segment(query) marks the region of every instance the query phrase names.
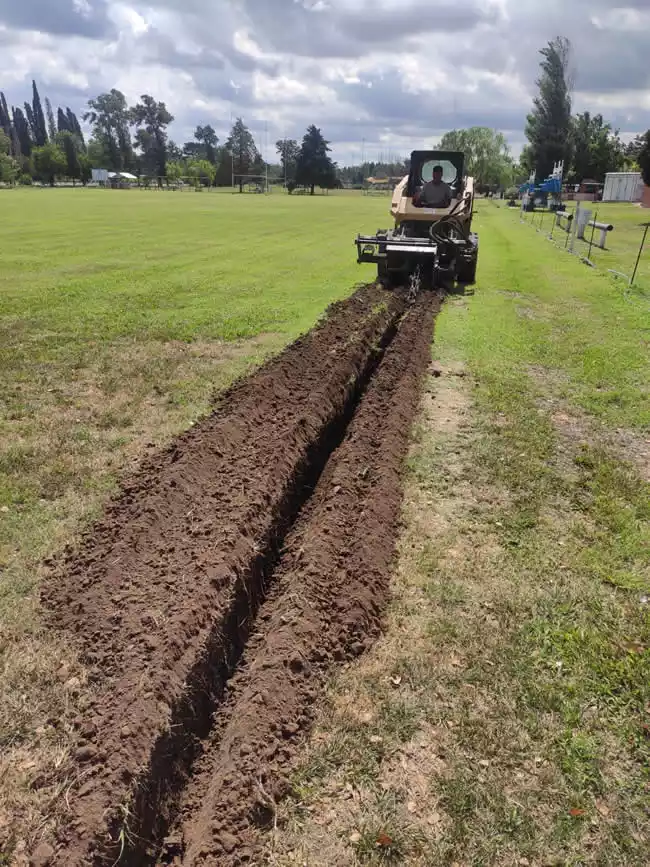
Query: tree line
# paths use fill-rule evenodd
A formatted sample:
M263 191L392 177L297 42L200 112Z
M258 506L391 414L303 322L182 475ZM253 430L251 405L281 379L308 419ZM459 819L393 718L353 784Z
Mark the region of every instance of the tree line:
M94 168L130 173L162 183L186 179L197 185L230 186L234 177L242 190L249 175L285 181L290 193L297 186L330 188L340 185L360 187L369 176L392 178L404 176L409 170L408 159L340 168L331 160L329 144L318 127L310 124L301 142L286 138L276 142L277 162L266 165L251 132L241 118L237 118L223 144L211 124L197 125L192 140L180 145L169 139L168 128L174 119L164 103L145 93L134 106L129 106L123 93L115 89L89 100L81 119L90 125L91 135L86 143L78 117L69 107L54 108L46 97L42 102L36 83L32 82L32 101L11 108L0 90L0 183L29 183L36 180L53 185L58 177L87 184ZM650 130L624 145L617 130L599 114L572 114L571 44L559 36L541 49L541 72L533 108L527 118L525 132L528 141L518 163L512 158L506 139L500 132L484 127L450 131L442 137L439 149L464 151L468 171L476 180L478 191L520 184L534 170L539 181L550 175L556 161L565 161L565 180L576 184L586 179L602 182L607 172L641 170L646 183L650 183Z
M549 176L555 163L563 160L565 167L564 178L572 183L579 183L586 179L602 183L607 172L628 171L642 171L645 183L650 184L650 129L626 145L621 141L619 132L599 114L592 115L589 111L572 115L572 99L573 75L571 67L571 43L565 37L557 37L541 49L541 74L537 81L538 93L534 100L533 108L527 119L525 132L528 143L521 154L521 166L529 172L535 171L539 182Z
M307 186L313 195L315 186L330 188L339 184L336 164L331 160L329 144L318 127L310 124L301 143L290 138L276 142L278 163L266 165L251 132L240 117L236 120L226 141L222 145L214 128L209 124L196 126L193 140L180 145L169 139L168 128L174 119L165 104L145 93L134 106L129 106L123 93L115 89L89 100L81 119L90 125L92 135L86 143L77 115L68 107L54 110L47 98L42 103L37 84L32 81L32 102L9 109L4 93L0 92L0 182L28 184L36 180L53 185L58 177L86 184L92 176L92 169L106 169L113 172L127 172L159 182L175 182L183 178L197 185L230 186L234 177L241 190L250 176L284 179L290 192L297 186Z

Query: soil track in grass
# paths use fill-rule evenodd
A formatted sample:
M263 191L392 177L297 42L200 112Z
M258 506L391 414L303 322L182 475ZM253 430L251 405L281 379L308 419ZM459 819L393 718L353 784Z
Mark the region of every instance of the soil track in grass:
M435 295L422 296L407 314L358 407L341 446L333 454L304 512L290 533L277 569L273 592L260 611L260 625L244 655L242 668L230 684L228 701L218 716L213 739L185 793L180 821L166 842L160 863L181 864L185 867L258 863L264 830L273 827L277 801L287 794L286 776L299 736L308 728L322 681L332 663L360 655L377 635L386 600L402 499L401 472L412 420L419 404L421 377L429 362L433 317L441 302Z
M265 577L285 533L342 434L357 399L387 343L392 339L405 304L400 295L369 286L333 307L324 323L223 397L218 411L177 440L165 453L150 459L106 512L81 549L57 567L43 594L54 625L68 633L80 647L96 695L78 721L77 782L67 795L72 811L52 862L64 865L102 863L123 853L127 863L141 863L148 839L164 830L173 811L173 793L180 788L198 749L198 739L208 733L213 709L247 639L248 628L264 590Z

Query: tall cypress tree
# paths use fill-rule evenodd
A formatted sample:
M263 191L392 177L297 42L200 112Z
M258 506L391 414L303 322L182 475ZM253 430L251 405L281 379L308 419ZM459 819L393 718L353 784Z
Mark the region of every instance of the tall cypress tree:
M29 125L21 108L13 108L13 118L14 126L22 154L28 158L31 154L33 144Z
M11 138L12 124L4 93L0 90L0 129L2 129L9 138Z
M57 113L57 122L58 132L74 132L74 130L70 128L68 117L61 107L59 107Z
M59 148L63 151L66 161L66 175L73 180L73 186L75 181L81 178L81 164L79 159L78 144L77 139L75 134L67 130L57 134L56 141Z
M33 142L36 143L37 137L37 128L35 119L31 104L27 102L24 103L25 115L29 126L30 136Z
M85 151L86 147L84 136L77 117L75 113L68 107L66 110L66 114L68 122L68 129L76 135L80 142L82 150Z
M46 144L48 140L46 124L40 97L35 80L33 80L33 86L32 119L33 127L34 139L37 146L42 146Z
M564 160L567 171L571 160L571 102L569 72L569 65L571 46L569 40L563 37L558 37L548 43L540 52L542 56L541 66L542 74L537 82L539 93L535 99L533 111L528 115L525 133L530 143L531 159L536 169L538 179L542 180L551 174L555 162Z
M47 126L50 140L54 141L57 131L54 115L52 107L50 100L46 96L45 101L45 106L47 121Z

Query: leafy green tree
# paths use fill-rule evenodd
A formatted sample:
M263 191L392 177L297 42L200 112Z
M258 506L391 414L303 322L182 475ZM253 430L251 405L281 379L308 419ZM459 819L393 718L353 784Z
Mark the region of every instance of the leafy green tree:
M301 150L300 146L296 140L290 139L281 139L276 142L276 150L280 157L282 177L288 181L295 180L298 161Z
M170 140L167 145L167 157L169 162L181 162L183 159L183 151L174 141Z
M214 181L215 186L222 187L228 187L232 184L233 166L233 159L232 155L227 148L224 146L217 149L217 162L216 173Z
M643 149L645 140L645 133L640 135L638 135L625 146L625 157L636 160L640 151Z
M158 173L158 162L154 140L152 134L142 128L135 132L134 143L137 152L137 166L138 174L142 173L148 177L157 177Z
M65 130L56 134L55 140L56 144L63 153L66 161L66 175L74 182L81 179L81 166L79 158L79 144L74 134L67 130Z
M211 125L202 126L198 125L194 133L194 137L199 144L204 150L205 159L213 165L217 163L217 147L219 140L215 131Z
M7 184L13 184L20 173L20 167L18 161L7 153L0 153L0 182ZM3 131L0 135L7 138Z
M178 161L168 161L166 168L166 178L168 182L178 182L183 176L185 168L182 162Z
M83 152L79 154L79 167L81 183L85 186L92 178L92 165L87 153Z
M633 140L629 142L624 146L623 163L623 171L634 172L638 172L641 170L638 162L638 156L643 147L644 139L644 135L637 135Z
M256 146L253 136L241 118L237 118L225 146L232 158L232 163L234 174L239 177L239 192L243 192L244 180L242 176L253 173L261 167L261 156Z
M440 150L462 151L465 155L465 164L467 173L474 178L477 187L506 187L512 183L513 163L508 144L503 134L487 127L472 127L468 129L454 130L445 134L440 141Z
M296 179L297 184L310 187L310 192L313 196L316 185L325 188L333 188L336 184L336 166L328 155L330 151L329 144L324 138L320 129L311 124L304 135L296 169Z
M91 168L100 169L105 169L110 167L110 155L107 153L105 140L92 138L88 142L86 153Z
M612 130L611 124L605 122L600 114L593 116L587 111L572 118L572 137L573 165L570 177L576 184L588 178L602 183L607 172L620 170L624 162L624 149L617 132Z
M637 161L641 171L644 183L650 187L650 129L641 137L640 147L637 153Z
M530 159L537 173L538 180L542 180L550 175L556 162L564 160L566 168L571 164L571 104L569 67L571 48L569 40L563 37L557 37L541 50L541 75L537 82L539 93L534 102L533 111L528 115L525 132L530 144Z
M210 186L214 181L216 173L216 167L207 160L197 160L188 162L187 169L187 176L195 180L197 185Z
M33 149L32 156L36 173L40 179L47 182L54 187L55 177L66 174L66 159L64 154L55 143L49 142L47 144Z
M129 128L130 117L125 96L119 90L113 89L109 92L101 94L94 99L88 101L89 110L83 115L83 119L90 122L92 126L94 140L101 145L105 160L104 165L94 166L98 168L106 168L117 172L132 169L135 162Z
M167 127L174 119L167 109L164 102L157 102L151 95L143 94L140 102L130 109L130 117L132 122L138 129L136 140L142 152L145 163L153 170L153 174L162 180L166 175L167 151Z
M195 141L185 142L182 148L182 157L189 159L200 159L205 158L205 149L203 145Z

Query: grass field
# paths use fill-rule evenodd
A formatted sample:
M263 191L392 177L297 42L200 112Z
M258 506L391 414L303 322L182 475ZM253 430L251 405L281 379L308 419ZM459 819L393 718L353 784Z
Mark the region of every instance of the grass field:
M650 708L650 488L648 298L624 295L621 289L569 256L550 256L548 243L497 205L479 205L482 254L476 295L448 300L439 321L434 352L444 376L430 379L412 451L406 490L405 522L386 633L373 651L333 681L326 706L294 779L295 798L285 808L268 856L271 864L474 865L647 865L650 823L647 810Z
M597 245L601 233L594 231L590 259L597 269L605 271L611 270L632 277L644 234L645 227L650 221L650 210L623 203L583 203L582 207L591 210L593 220L614 225L614 230L607 235L606 250L601 250ZM650 232L643 249L635 280L635 286L643 292L650 293ZM587 229L584 241L576 241L575 252L580 256L588 257L593 230ZM541 213L525 216L525 220L536 227L540 225ZM563 246L566 240L566 234L556 229L553 233L555 242ZM547 234L551 232L551 218L547 213L542 223L542 230ZM575 203L568 202L566 207L569 212L575 211Z
M647 788L650 661L648 538L650 394L649 298L642 286L633 292L560 252L506 208L481 201L477 215L481 254L476 295L449 300L439 322L436 351L446 371L463 373L430 382L411 458L403 537L389 629L378 647L337 681L296 783L299 793L268 858L289 864L298 852L308 863L519 864L645 864L648 843ZM42 560L75 539L132 461L186 427L209 408L213 393L313 324L328 304L374 273L355 264L354 234L387 225L388 198L337 195L299 198L75 190L20 190L4 192L0 212L0 576L0 862L14 860L56 820L65 791L66 730L89 690L73 653L42 627L36 599ZM341 790L354 809L350 820L335 808ZM639 220L639 210L621 209L619 222Z
M3 266L0 272L0 673L0 841L11 833L20 852L22 827L33 830L52 818L52 803L66 754L66 731L86 693L84 674L67 648L42 629L36 596L44 559L73 541L114 489L117 478L151 446L160 445L206 412L216 391L312 326L330 302L347 295L357 281L371 279L370 266L358 267L353 239L358 231L379 226L387 210L386 199L182 194L130 191L32 189L3 192L0 227Z

